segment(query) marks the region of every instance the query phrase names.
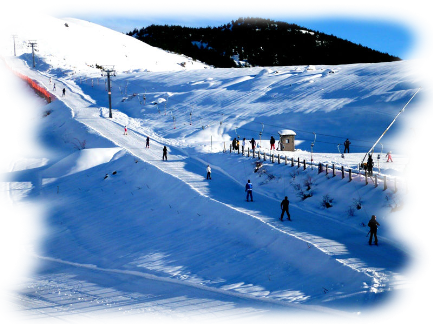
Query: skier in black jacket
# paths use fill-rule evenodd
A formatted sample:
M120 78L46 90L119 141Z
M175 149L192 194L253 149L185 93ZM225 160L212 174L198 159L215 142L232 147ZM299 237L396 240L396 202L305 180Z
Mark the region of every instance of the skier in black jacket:
M348 154L349 152L349 145L352 143L348 140L350 139L346 139L346 141L344 143L344 153L346 153L346 149Z
M165 160L163 159L167 160L167 149L165 145L163 148L163 158L161 159Z
M371 245L373 236L374 236L375 240L375 245L378 245L377 232L377 228L381 225L377 222L376 217L377 216L373 215L372 216L368 224L368 225L370 228L370 234L369 245Z
M280 218L281 222L283 219L284 212L286 212L288 217L288 220L291 221L289 210L289 201L287 196L284 197L286 198L282 201L280 207L281 205L282 212Z
M270 150L274 149L275 151L275 139L272 135L270 141Z

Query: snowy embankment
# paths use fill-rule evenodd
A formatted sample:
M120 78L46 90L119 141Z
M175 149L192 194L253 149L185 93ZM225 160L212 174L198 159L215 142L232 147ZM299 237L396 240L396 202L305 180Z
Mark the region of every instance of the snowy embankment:
M43 239L34 248L34 256L41 262L20 294L23 306L32 315L52 316L53 304L61 310L56 315L84 314L91 316L101 311L134 314L170 316L170 309L176 309L175 318L182 314L207 316L216 310L210 306L205 315L198 310L188 311L193 300L210 300L226 307L221 316L233 319L232 309L238 309L241 317L270 315L272 309L314 312L364 312L405 283L404 267L409 264L408 249L390 230L401 219L404 202L399 193L374 187L356 179L351 182L317 173L317 169L303 171L289 166L267 163L256 173L254 159L221 152L234 136L262 138L262 147L266 148L270 135L276 135L279 129L294 128L300 149L287 155L309 159L312 136L316 133L314 160L354 167L361 158L418 87L407 62L321 67L311 71L301 67L234 69L208 69L196 62L182 68L180 64L185 58L152 49L133 39L80 20L53 20L35 32L40 42L37 68L31 68L31 57L28 53L6 58L8 66L34 79L51 91L56 83L58 101L38 109L43 117L37 137L50 151L45 156L17 161L7 176L10 198L16 203L41 201L45 209ZM406 128L396 123L383 142L386 151L397 151L392 164L381 163L381 170L401 176L409 160L403 149L407 139L399 135ZM94 63L115 65L118 74L113 80L113 119L108 118L106 85ZM379 247L368 247L365 226L372 214L377 214L381 223ZM86 54L48 41L53 31L64 42L79 38L93 49ZM159 308L148 301L166 301L179 296L186 293L185 308L172 306ZM280 202L285 195L289 197L292 222L280 221ZM110 40L111 56L99 62L102 44L93 40L103 36ZM350 136L353 151L342 159L336 146ZM245 202L244 184L250 178L254 186L254 203ZM139 53L158 51L158 62L143 61ZM212 180L205 181L206 164L213 166ZM103 296L104 286L112 291L102 304L95 305ZM164 144L169 148L168 161L160 161ZM321 206L326 195L333 201L331 209ZM144 148L147 135L151 138L150 149ZM95 286L98 294L89 293L87 286ZM72 295L70 284L78 281ZM45 305L46 310L37 310L37 304ZM160 291L165 284L172 292ZM129 135L122 135L125 124ZM407 119L416 115L408 111ZM13 189L20 187L19 196Z

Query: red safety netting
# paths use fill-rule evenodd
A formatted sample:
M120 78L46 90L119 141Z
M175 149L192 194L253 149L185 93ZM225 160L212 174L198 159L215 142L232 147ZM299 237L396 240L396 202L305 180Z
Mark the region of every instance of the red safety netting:
M43 88L34 81L27 76L19 72L18 72L11 68L4 57L0 55L0 59L2 60L5 65L6 69L10 71L15 75L28 84L37 94L43 98L49 103L53 100L50 93L44 88Z

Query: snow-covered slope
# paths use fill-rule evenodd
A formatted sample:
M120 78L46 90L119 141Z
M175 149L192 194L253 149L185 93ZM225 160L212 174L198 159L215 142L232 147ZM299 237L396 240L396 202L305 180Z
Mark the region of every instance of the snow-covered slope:
M77 73L83 73L87 75L100 75L100 70L96 66L114 66L118 72L129 71L152 71L169 70L178 71L188 69L202 69L208 66L181 55L172 54L160 49L150 46L134 38L98 25L85 21L71 18L59 19L47 16L43 17L38 16L16 21L12 26L0 33L2 37L0 53L9 55L13 54L13 47L11 47L11 34L15 34L16 49L19 53L26 52L25 57L29 62L33 60L30 56L31 50L28 46L30 41L35 41L37 45L37 62L39 71L61 68L64 73L72 72ZM185 61L185 67L180 66Z
M45 231L41 240L31 245L33 256L39 262L19 288L17 305L32 317L71 316L95 318L102 314L204 319L262 318L288 314L330 314L332 318L367 313L409 281L404 270L410 262L411 248L395 234L395 227L405 215L404 195L409 184L403 176L412 156L403 148L410 136L402 123L396 123L383 139L384 151L396 150L392 164L381 161L381 173L398 175L399 190L376 188L370 179L366 186L364 176L355 175L353 181L318 173L317 169L265 162L259 172L255 172L257 159L223 152L234 136L261 139L261 152L269 152L269 138L281 129L296 130L298 151L285 153L290 158L311 159L310 146L315 134L314 161L355 168L366 152L421 85L409 62L337 66L296 67L236 69L204 69L198 62L181 68L182 57L151 48L131 38L76 19L46 19L42 27L21 30L26 36L32 33L40 42L36 68L31 67L31 58L26 47L21 46L17 58L8 55L1 64L37 80L58 98L46 107L35 103L35 110L46 117L32 119L41 126L36 136L49 151L14 160L4 182L4 191L15 205L43 203ZM108 105L105 79L90 65L94 63L115 65L118 72L112 84L113 119L108 118ZM377 214L381 224L378 247L367 245L366 225L372 214ZM289 196L292 222L280 221L280 201ZM420 101L417 96L400 118L415 120ZM342 159L337 146L349 136L352 143L352 151ZM244 188L247 178L254 184L254 203L246 202ZM104 36L109 42L110 56L103 56L103 41ZM168 147L168 162L161 161L163 145ZM212 180L205 180L205 167L212 166ZM322 207L326 196L332 200L332 208ZM158 65L151 59L154 51L158 52ZM147 135L150 139L150 148L144 148ZM10 52L10 46L4 45L2 53ZM54 32L59 42L49 41ZM68 40L81 46L70 46ZM129 135L123 135L126 124Z

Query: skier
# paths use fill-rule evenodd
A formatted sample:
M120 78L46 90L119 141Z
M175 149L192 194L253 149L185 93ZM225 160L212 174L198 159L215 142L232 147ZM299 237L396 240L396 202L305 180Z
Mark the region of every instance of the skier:
M409 177L412 172L412 171L407 165L407 163L404 167L403 171L404 179L405 181L409 182Z
M375 245L378 245L377 232L377 228L381 225L377 222L376 217L377 216L373 215L372 216L368 224L368 225L370 228L370 232L369 245L371 245L373 236L374 236L375 240Z
M406 154L409 158L409 162L408 160L407 164L410 164L410 161L412 158L416 165L416 159L417 153L414 147L411 145L407 151Z
M253 137L250 141L252 147L253 153L255 149L255 143L256 143Z
M150 148L149 145L150 140L149 136L147 136L146 141L146 148Z
M251 197L251 201L253 201L252 190L252 184L249 179L246 185L245 190L247 193L246 199L248 203L249 200L249 197Z
M245 147L246 143L246 139L244 138L243 137L242 146L242 154L244 154Z
M66 91L64 87L62 91L62 96L65 96L65 91Z
M53 86L53 91L56 91L56 87L55 82Z
M237 144L236 138L233 138L232 143L232 149L235 150L236 150L236 142Z
M349 145L352 143L348 140L350 139L346 139L346 141L344 143L344 153L346 153L346 149L348 154L349 152Z
M208 165L206 169L207 173L207 179L206 177L207 181L209 178L211 181L211 167Z
M373 174L373 164L374 164L371 154L369 154L367 162L367 171L369 176L372 176Z
M163 151L163 161L165 157L165 160L167 160L167 150L166 146L164 146Z
M127 127L125 124L124 129L124 134L122 135L127 135Z
M389 161L393 162L391 154L393 152L389 151L386 155L387 157L387 161L385 162L391 162Z
M273 136L271 136L270 143L270 147L271 151L273 148L275 151L275 140Z
M285 196L285 199L281 202L280 207L281 205L282 212L280 218L281 221L283 221L283 217L285 211L288 217L288 220L291 221L289 210L289 201L287 196Z
M236 142L236 150L238 150L239 152L240 144L239 139L237 139Z

